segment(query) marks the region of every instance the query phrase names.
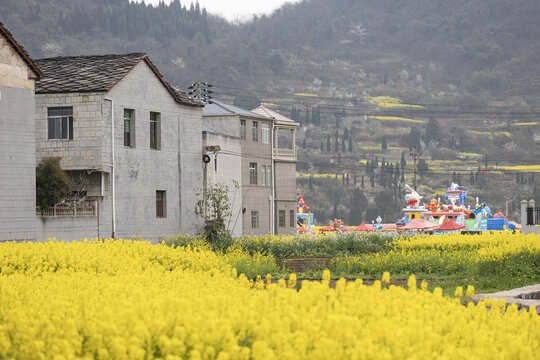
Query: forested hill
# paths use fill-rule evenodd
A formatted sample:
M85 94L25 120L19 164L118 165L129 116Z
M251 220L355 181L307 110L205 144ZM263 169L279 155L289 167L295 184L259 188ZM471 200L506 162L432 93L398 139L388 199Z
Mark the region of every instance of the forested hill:
M337 97L342 91L359 95L366 91L396 95L412 101L425 98L427 92L433 96L461 96L472 93L499 99L513 95L527 96L540 92L540 3L536 0L377 0L310 0L286 5L271 15L258 18L241 25L233 25L186 1L174 0L171 4L154 7L122 0L0 0L0 19L36 59L45 56L146 51L172 82L183 86L197 79L205 80L236 87L293 92L307 89L323 91L333 90Z

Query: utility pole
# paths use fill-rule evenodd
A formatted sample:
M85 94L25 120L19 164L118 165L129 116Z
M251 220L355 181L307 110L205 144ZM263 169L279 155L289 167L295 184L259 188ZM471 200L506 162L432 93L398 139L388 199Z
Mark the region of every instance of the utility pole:
M188 95L204 103L211 103L211 99L214 98L210 95L214 92L210 90L207 88L213 87L213 85L206 82L197 81L189 86L188 89Z
M413 157L414 166L413 170L414 180L413 186L415 191L417 190L417 160L422 156L423 152L417 152L416 149L416 145L413 145L412 151L410 152L410 156Z

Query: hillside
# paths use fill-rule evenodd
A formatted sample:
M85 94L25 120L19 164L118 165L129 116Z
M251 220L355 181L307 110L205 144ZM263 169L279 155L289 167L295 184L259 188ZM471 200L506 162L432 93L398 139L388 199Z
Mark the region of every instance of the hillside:
M504 211L505 205L517 209L520 198L540 195L533 173L539 173L540 123L540 3L534 0L459 0L370 1L366 0L311 0L284 6L273 14L239 25L232 25L196 6L175 0L168 6L153 7L121 0L0 0L0 19L35 58L59 55L147 52L169 81L184 88L198 79L214 83L215 96L247 106L261 102L303 123L296 140L299 147L298 182L312 208L318 210L317 218L325 223L335 216L348 219L352 198L365 203L361 213L364 221L371 221L382 207L387 221L393 221L399 214L402 203L401 182L411 182L413 173L409 148L416 144L427 166L419 181L426 199L442 194L445 186L454 180L469 186L472 195L490 203L499 211ZM403 153L407 165L396 175L396 163L400 162ZM310 181L309 174L324 174ZM428 127L431 118L437 126Z

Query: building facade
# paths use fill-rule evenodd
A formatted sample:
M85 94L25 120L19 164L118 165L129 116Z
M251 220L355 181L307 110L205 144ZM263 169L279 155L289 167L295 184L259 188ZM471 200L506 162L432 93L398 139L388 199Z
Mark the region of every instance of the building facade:
M36 159L38 163L45 157L58 157L62 168L69 174L73 182L74 197L98 204L94 217L82 219L58 220L43 217L38 223L37 232L42 240L52 236L64 240L76 240L84 237L117 238L139 237L156 242L161 235L175 235L179 233L194 233L200 230L202 219L195 211L200 197L197 190L202 182L201 147L201 104L169 85L153 64L143 53L120 55L63 57L38 60L46 78L36 86L35 126L36 132Z
M36 197L34 115L34 92L35 80L42 78L43 74L21 45L15 40L10 32L0 22L0 241L34 240L36 236L35 231L36 209L35 211Z
M236 162L240 164L241 171L238 175L241 183L242 197L240 209L242 222L243 234L263 235L268 234L290 234L296 232L296 153L294 147L294 134L297 124L291 121L281 124L284 120L278 120L267 115L250 111L218 101L206 105L203 111L203 123L217 132L238 138L240 145L239 153L229 155L237 157ZM283 152L278 149L278 137L279 129L286 130L290 136L287 149L282 148ZM219 152L218 157L222 156Z

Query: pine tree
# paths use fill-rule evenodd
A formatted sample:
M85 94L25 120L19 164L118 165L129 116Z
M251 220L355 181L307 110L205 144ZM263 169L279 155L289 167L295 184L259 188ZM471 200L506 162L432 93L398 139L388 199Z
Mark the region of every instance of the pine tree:
M470 173L469 181L471 186L474 185L474 175L472 171Z
M405 155L404 157L404 152L402 152L401 157L400 163L401 167L401 171L403 172L405 168L406 164Z
M309 109L306 107L305 117L304 121L306 125L310 123L311 122L310 117Z
M341 155L342 154L338 153L338 164L341 165Z
M384 151L385 150L388 148L387 141L387 137L385 136L383 136L381 142L381 147Z
M313 190L313 176L314 175L310 174L308 186L309 188L309 190Z
M344 130L343 138L344 140L348 140L349 135L349 131L347 127L345 127Z
M349 141L348 148L348 152L352 153L352 137L349 137L348 140Z
M304 137L302 144L302 148L305 149L306 149L306 140Z
M336 129L335 142L335 147L334 151L337 152L339 151L339 138L337 130Z
M364 176L362 176L361 183L361 187L364 188Z
M346 152L346 148L345 141L342 140L341 145L341 152L345 153Z
M326 151L330 152L331 151L330 136L331 135L327 134L327 138Z

